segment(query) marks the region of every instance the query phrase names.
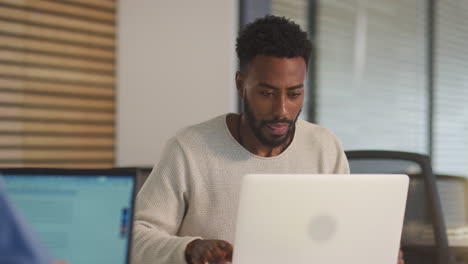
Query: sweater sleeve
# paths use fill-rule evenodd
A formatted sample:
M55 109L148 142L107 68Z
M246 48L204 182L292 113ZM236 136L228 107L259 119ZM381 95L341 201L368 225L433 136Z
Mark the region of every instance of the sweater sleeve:
M330 168L332 170L328 173L339 174L349 174L350 172L349 164L342 145L341 141L331 132L329 132L331 137L330 143L331 143L328 147L330 151L329 154L332 161L335 161L330 165L334 165Z
M333 174L349 174L350 172L349 164L341 143L338 138L336 138L335 143L337 156L334 170Z
M335 168L333 173L336 174L349 174L350 172L349 164L345 154L342 148L340 143L340 147L338 150L338 155Z
M187 198L189 191L188 181L189 167L182 148L174 137L168 143L160 161L150 175L138 194L136 200L136 212L134 218L132 253L132 263L137 264L178 264L186 263L184 254L187 244L199 237L178 237L177 234L187 209Z

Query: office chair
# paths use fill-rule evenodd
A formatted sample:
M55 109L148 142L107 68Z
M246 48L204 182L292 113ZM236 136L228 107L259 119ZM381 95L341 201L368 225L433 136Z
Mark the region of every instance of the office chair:
M445 222L447 229L448 242L451 255L458 261L461 263L468 263L468 194L468 186L466 177L460 176L441 174L437 174L436 177L439 194Z
M348 159L351 173L364 173L407 174L410 178L410 183L405 214L402 237L402 247L406 264L445 264L452 263L449 251L445 225L435 179L432 171L430 157L423 155L414 153L391 151L367 150L361 150L357 151L346 151L345 153Z
M447 230L468 226L467 189L467 180L465 177L452 175L440 174L436 174L435 176L444 218ZM447 233L449 239L451 234ZM449 246L450 244L450 238L449 240Z

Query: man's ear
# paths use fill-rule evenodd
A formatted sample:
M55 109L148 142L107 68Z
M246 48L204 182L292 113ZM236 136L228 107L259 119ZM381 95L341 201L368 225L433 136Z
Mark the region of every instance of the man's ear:
M245 91L244 82L246 80L244 80L240 71L237 71L236 74L235 78L237 91L240 98L240 99L244 99L245 95Z

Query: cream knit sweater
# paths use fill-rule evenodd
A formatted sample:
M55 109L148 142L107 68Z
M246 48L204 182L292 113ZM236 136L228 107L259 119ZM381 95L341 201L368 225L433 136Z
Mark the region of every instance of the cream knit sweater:
M222 239L233 243L241 179L247 173L349 173L348 164L340 143L334 135L324 128L301 120L297 120L295 135L289 147L278 156L266 158L254 155L241 146L228 131L225 114L206 122L184 129L168 142L162 158L149 177L137 196L135 219L133 233L132 264L180 264L185 263L184 253L186 245L195 238L212 239Z

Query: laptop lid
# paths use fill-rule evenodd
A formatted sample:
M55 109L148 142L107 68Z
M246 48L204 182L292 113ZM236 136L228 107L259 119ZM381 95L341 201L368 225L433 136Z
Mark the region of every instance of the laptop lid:
M262 175L248 175L244 178L241 192L234 247L233 264L267 263L271 264L280 263L319 263L336 264L349 263L372 264L396 264L397 260L409 180L405 175Z
M39 237L50 250L54 259L64 261L71 264L90 264L95 263L108 264L129 263L129 254L131 238L131 228L134 204L135 178L135 170L78 170L56 169L1 169L0 175L3 179L7 195L37 233Z

